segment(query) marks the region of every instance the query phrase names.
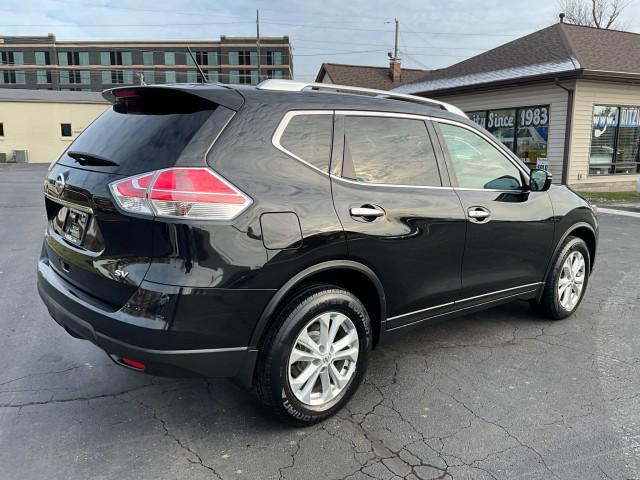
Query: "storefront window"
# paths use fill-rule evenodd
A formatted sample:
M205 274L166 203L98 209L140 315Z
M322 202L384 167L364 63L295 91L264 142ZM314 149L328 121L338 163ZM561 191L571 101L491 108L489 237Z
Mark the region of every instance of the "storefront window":
M549 115L549 105L536 106L484 111L475 111L467 113L470 119L490 132L508 148L512 151L531 168L536 168L540 159L546 160L547 154Z
M467 112L468 118L485 129L486 127L486 118L487 112L485 111L481 111L477 112Z
M515 129L516 109L506 109L502 110L488 111L486 128L490 132L508 148L514 152L515 140Z
M640 146L640 107L594 106L592 126L592 136L590 158L590 175L633 174L639 172L640 160L639 152Z
M515 152L521 160L531 168L535 168L538 163L539 159L546 159L547 155L549 112L548 107L543 106L537 107L518 108L518 126L516 134L516 147Z

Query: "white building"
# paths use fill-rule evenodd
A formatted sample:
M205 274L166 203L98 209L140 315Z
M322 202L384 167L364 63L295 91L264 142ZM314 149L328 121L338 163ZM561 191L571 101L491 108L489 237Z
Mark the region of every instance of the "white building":
M16 89L0 89L0 162L11 162L48 163L56 159L79 134L110 105L99 93L74 91L32 90Z
M578 26L559 23L525 36L447 68L426 72L421 80L398 87L395 91L436 98L452 103L463 109L472 119L490 131L530 166L548 165L556 183L564 183L583 191L607 190L614 191L634 190L640 174L640 34Z

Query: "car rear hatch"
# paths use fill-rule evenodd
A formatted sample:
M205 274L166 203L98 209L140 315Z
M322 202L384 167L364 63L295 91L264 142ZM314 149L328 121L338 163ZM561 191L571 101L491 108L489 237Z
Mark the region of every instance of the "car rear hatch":
M147 87L114 89L103 95L114 103L74 141L49 170L44 187L48 223L44 248L50 266L68 282L114 310L123 306L140 285L152 259L153 245L152 230L153 218L123 214L116 208L109 187L110 182L142 173L177 166L206 166L205 159L208 150L242 103L242 97L234 90L214 86L186 87Z

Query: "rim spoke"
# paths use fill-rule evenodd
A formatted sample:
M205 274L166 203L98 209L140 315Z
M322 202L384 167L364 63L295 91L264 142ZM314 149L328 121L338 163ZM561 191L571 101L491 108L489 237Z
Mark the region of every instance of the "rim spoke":
M354 329L350 331L346 335L339 340L333 344L333 351L337 353L338 352L355 342L357 339L357 331Z
M325 314L318 317L320 328L320 334L319 343L320 347L323 347L323 353L326 353L329 345L329 330L331 319L330 314Z
M340 313L336 313L331 315L332 320L331 327L329 331L328 341L328 345L333 344L337 333L339 329L347 318L347 317Z
M305 402L309 403L311 399L311 394L314 388L318 378L320 374L320 368L315 366L313 373L304 385L300 392L301 397Z
M331 382L329 374L328 369L325 368L320 374L321 383L322 387L322 394L321 398L323 402L327 401L331 398L332 388Z
M292 389L296 390L300 390L302 387L315 372L320 368L310 363L298 376L294 378L290 378L290 385Z
M344 360L348 359L354 362L357 361L359 349L352 346L352 348L346 349L335 353L333 357L333 361Z
M301 349L294 348L291 354L290 359L290 364L298 362L312 362L316 360L320 359L320 356L313 352L308 352L300 350Z
M310 338L308 334L307 329L304 329L300 334L296 342L310 350L316 354L320 356L319 346L314 340Z
M348 380L348 378L343 377L337 370L335 366L332 363L330 366L330 370L329 370L331 377L338 388L341 389L345 386Z

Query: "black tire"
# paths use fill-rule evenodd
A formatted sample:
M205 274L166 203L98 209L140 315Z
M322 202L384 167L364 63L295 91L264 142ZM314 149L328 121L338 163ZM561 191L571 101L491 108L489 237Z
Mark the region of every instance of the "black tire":
M340 287L324 284L314 285L295 294L280 311L265 338L260 351L256 371L255 382L257 395L268 411L287 423L297 426L311 425L330 417L343 407L357 389L365 374L372 345L372 340L370 319L366 309L356 296ZM344 389L333 399L320 407L304 404L296 397L289 384L289 358L299 333L315 318L323 313L335 311L344 314L350 319L358 334L359 349L354 371Z
M551 270L548 275L543 292L539 301L533 301L532 306L535 312L544 317L551 320L560 320L566 318L571 315L576 311L585 295L587 289L591 265L591 261L588 248L585 242L580 237L568 236L559 251L555 259ZM557 293L558 285L561 275L563 265L568 256L575 251L579 251L583 256L585 263L585 271L583 287L577 302L571 309L567 309L561 304Z

